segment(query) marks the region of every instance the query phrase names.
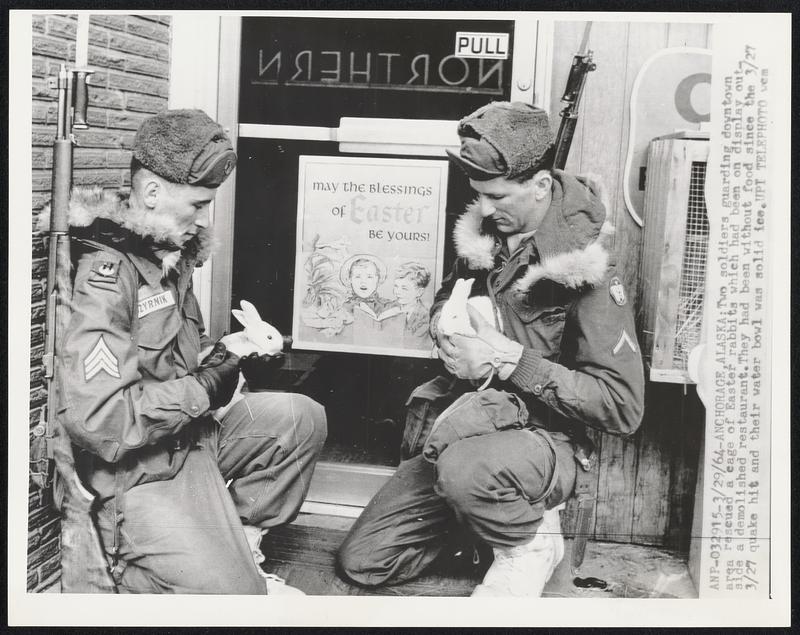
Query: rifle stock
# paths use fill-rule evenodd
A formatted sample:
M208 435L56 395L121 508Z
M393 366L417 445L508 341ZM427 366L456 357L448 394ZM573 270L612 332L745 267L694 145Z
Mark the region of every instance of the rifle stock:
M42 487L53 486L53 499L61 514L61 592L92 593L112 593L116 590L92 515L95 497L82 486L75 464L73 446L57 415L59 367L57 359L60 343L69 321L72 290L68 211L72 180L72 159L73 143L71 130L75 121L85 122L86 108L86 77L90 71L75 72L62 65L58 77L58 113L57 132L53 148L53 173L48 252L46 334L44 364L48 398L40 423L34 430L36 448L31 452L38 468L31 470L34 482ZM82 96L75 108L72 103L74 96ZM50 458L55 465L55 473L51 476ZM39 450L42 440L46 447L46 454Z

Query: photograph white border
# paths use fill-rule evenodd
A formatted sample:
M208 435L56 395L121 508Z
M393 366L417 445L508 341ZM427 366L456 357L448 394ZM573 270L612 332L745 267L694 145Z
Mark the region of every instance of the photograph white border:
M31 102L29 90L31 62L31 11L11 11L9 30L10 105L9 116L9 324L8 391L9 397L8 548L8 624L13 625L68 626L74 625L245 626L267 625L432 626L777 626L790 624L790 552L789 501L790 483L789 428L791 419L789 381L790 161L791 16L787 14L714 14L548 13L547 20L646 21L710 22L716 26L744 23L776 62L771 78L775 92L772 107L772 125L788 133L776 135L772 153L773 208L782 214L774 220L770 247L772 331L776 336L772 339L771 560L771 595L770 599L670 600L631 599L597 600L550 599L541 601L526 599L319 597L300 598L225 596L89 596L26 592L28 469L27 463L29 395L29 350L31 261L30 176ZM724 41L717 30L714 37L713 49L742 43ZM424 12L423 18L454 17L454 12ZM240 15L282 15L286 12L233 12ZM303 15L340 16L338 12L320 11ZM469 18L481 18L492 13L470 11ZM351 11L347 15L370 17L373 12ZM411 17L411 13L392 12L398 17ZM381 12L381 17L392 17L391 13Z

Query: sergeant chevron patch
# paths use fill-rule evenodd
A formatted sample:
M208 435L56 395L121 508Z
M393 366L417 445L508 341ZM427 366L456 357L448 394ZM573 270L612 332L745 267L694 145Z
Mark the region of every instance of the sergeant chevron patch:
M111 352L101 335L95 346L85 359L84 361L85 379L87 382L100 372L104 371L114 378L120 378L118 360L115 355Z

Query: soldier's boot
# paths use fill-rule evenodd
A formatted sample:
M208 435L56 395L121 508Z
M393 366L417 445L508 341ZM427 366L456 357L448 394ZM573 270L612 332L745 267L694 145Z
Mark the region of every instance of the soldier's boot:
M515 596L540 597L547 582L564 556L564 543L560 525L559 511L564 505L544 512L543 520L534 537L530 542L513 547L493 548L494 561L481 583L473 590L472 597L490 597Z
M266 572L262 569L261 565L266 559L260 547L263 537L268 531L256 526L244 525L243 529L255 563L260 576L265 580L268 595L306 595L303 591L287 584L283 579L276 575Z

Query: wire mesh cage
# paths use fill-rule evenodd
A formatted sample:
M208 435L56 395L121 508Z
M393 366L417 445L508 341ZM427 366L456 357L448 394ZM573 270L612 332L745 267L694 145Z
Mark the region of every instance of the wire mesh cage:
M653 139L649 149L644 211L645 221L642 245L642 281L640 297L639 325L644 357L648 366L651 380L691 384L687 370L688 354L700 343L707 262L709 224L705 199L705 182L709 140L677 135Z
M681 269L680 286L678 295L679 301L676 320L675 335L675 346L673 352L673 368L686 371L688 356L692 349L700 343L709 233L709 226L705 200L705 185L706 163L695 161L691 166L689 196L686 214L684 251Z

